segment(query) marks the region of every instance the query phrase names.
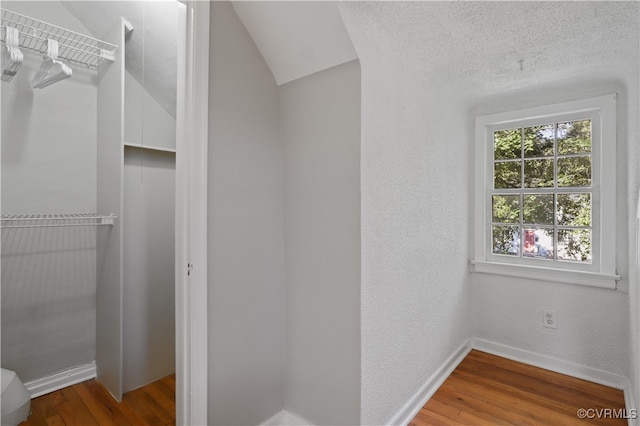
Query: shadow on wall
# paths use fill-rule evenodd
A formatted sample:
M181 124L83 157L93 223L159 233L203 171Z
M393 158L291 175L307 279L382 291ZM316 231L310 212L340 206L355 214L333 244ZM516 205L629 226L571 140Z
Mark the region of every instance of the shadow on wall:
M2 366L17 372L21 379L27 381L54 373L70 366L93 362L95 358L95 313L96 235L95 227L84 227L2 229L2 288L1 292L2 352Z

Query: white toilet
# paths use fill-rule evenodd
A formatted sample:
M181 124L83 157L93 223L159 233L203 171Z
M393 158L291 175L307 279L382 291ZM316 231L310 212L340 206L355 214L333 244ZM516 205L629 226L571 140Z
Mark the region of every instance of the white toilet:
M30 396L26 388L14 371L3 369L1 369L1 420L0 424L3 426L14 426L18 425L28 418L30 411Z

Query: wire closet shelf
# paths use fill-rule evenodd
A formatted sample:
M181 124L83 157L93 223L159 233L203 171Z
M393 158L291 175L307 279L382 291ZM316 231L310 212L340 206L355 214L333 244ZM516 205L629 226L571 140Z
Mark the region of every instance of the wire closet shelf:
M87 213L85 214L62 214L40 215L1 215L1 221L0 228L4 229L21 228L65 227L76 226L89 226L114 225L117 218L115 214L105 215L100 215L93 213Z
M118 46L45 22L5 9L1 9L1 36L2 42L6 42L6 27L16 28L19 32L19 47L47 54L48 38L58 42L58 58L71 62L85 65L95 70L104 59L113 63Z

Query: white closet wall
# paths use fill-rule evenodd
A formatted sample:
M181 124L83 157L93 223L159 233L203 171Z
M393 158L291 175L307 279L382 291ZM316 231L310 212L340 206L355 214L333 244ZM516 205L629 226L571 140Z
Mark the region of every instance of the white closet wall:
M131 147L126 147L124 158L124 203L123 222L124 230L123 247L124 251L123 268L124 335L123 391L128 391L175 372L175 336L174 277L175 273L174 252L175 243L174 232L175 214L175 154Z
M123 340L123 392L128 391L175 372L175 231L175 151L175 120L145 89L141 84L125 71L125 126L123 224L124 228L123 245Z
M15 370L21 379L26 382L80 365L91 363L95 360L96 234L94 227L68 227L62 228L2 229L2 292L1 296L2 352L2 367ZM42 62L42 55L23 49L24 63L11 83L2 82L1 165L2 181L1 196L2 214L88 213L96 211L96 71L82 67L74 67L73 77L38 91L31 88L31 81ZM87 35L87 29L57 1L31 2L2 1L3 8L51 22Z
M134 63L125 65L123 213L123 391L127 392L175 372L175 169L176 119L151 93L159 89L158 82L164 82L163 89L170 91L176 82L156 78L154 87L150 86L151 77L160 70L148 65L152 39L157 33L157 26L146 27L150 20L139 16L142 25L127 36L125 59ZM177 61L170 59L162 62L162 75L173 75L171 68L177 68ZM155 3L149 3L140 12L147 18L160 12ZM128 71L135 63L142 66L137 79ZM175 29L174 23L167 22L164 31ZM166 52L168 58L177 56ZM143 48L135 50L136 44Z
M138 387L175 371L174 292L175 120L140 83L125 72L125 28L123 19L111 17L108 23L112 28L100 37L118 46L114 62L103 62L97 71L72 65L73 77L40 90L31 89L31 80L42 62L42 55L24 50L24 65L10 84L2 82L2 213L25 215L99 212L118 216L114 226L22 229L2 229L2 366L16 370L23 381L28 382L79 366L97 371L98 378L118 400L124 391ZM4 8L83 33L91 34L60 1L46 2L2 2ZM125 124L132 135L129 142L125 137ZM159 14L150 2L145 10ZM127 147L127 142L143 146L139 148ZM153 34L147 34L147 44L152 43ZM96 3L96 12L106 7ZM147 75L155 73L152 66Z
M102 382L116 399L120 400L122 395L122 327L122 196L123 187L122 180L123 171L124 87L124 22L121 18L103 38L107 41L120 46L113 64L105 64L99 69L98 90L98 183L97 187L98 209L115 214L120 218L112 228L98 230L97 271L96 341L96 359L98 380Z
M153 147L163 148L175 151L176 119L159 104L129 72L125 70L125 110L126 114L125 125L125 143Z
M99 105L105 108L99 112L99 185L98 204L110 211L116 209L119 213L119 226L114 228L107 244L98 295L98 379L104 382L115 397L119 399L123 393L175 372L175 223L175 119L148 94L143 85L127 73L124 62L126 45L124 24L120 23L113 35L121 40L118 60L101 74ZM144 28L137 28L138 33L144 32Z

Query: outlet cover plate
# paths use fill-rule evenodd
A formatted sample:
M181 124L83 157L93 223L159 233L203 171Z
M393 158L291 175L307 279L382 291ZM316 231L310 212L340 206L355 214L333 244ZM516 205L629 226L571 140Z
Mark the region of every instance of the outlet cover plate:
M553 310L544 310L543 313L543 326L549 328L557 329L558 325L557 316L557 312Z

